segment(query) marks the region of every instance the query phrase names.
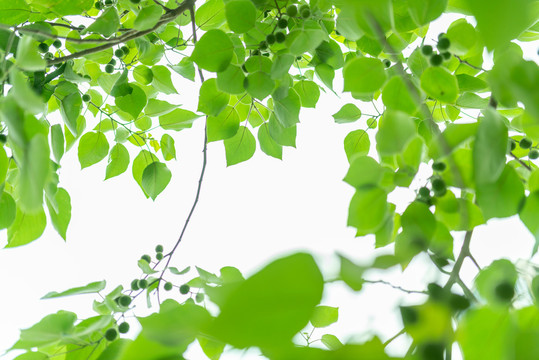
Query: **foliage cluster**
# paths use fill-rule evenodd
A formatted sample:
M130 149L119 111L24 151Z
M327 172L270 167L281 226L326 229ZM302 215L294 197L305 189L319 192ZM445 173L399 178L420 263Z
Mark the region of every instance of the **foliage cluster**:
M466 359L539 359L539 277L507 260L495 259L488 267L480 268L472 288L459 278L464 259L474 260L469 248L474 229L491 219L518 216L539 243L539 66L525 59L518 42L539 40L539 2L532 0L273 0L168 0L13 0L0 2L0 229L7 229L7 247L23 246L41 237L48 220L65 240L72 210L69 193L59 185L63 154L75 146L82 169L107 159L105 180L130 172L146 197L154 199L168 186L172 175L166 163L177 158L173 132L188 130L195 121L206 121L201 182L204 177L207 142L223 142L228 166L250 160L258 147L267 155L281 160L284 147L294 147L301 108L316 108L321 92L348 93L354 98L333 115L336 124L362 122L343 141L350 167L344 181L356 190L349 205L348 225L357 230L357 236L375 235L376 247L394 248L393 254L376 257L371 264L357 264L342 255L338 279L325 278L310 253L297 253L274 261L246 280L235 267L223 267L218 275L196 267L196 275L169 265L184 232L170 251L158 245L154 256L144 255L138 262L142 275L125 288L120 285L92 303L96 316L81 320L72 312L58 311L23 331L12 348L25 350L18 360L57 359L128 360L181 359L188 346L196 341L210 360L219 358L227 345L239 349L256 347L269 359L390 359L381 340L377 336L363 343L344 343L330 333L320 337L324 348L313 347L305 326L322 329L338 320L338 308L320 305L325 282L341 281L354 291L361 292L367 270L404 269L419 254L427 254L435 268L447 275L445 284L426 284L423 303L400 308L404 333L413 340L408 352L398 359L450 359L455 342ZM200 84L196 112L169 102L166 96L177 93L172 73ZM160 310L148 317L135 317L143 330L133 337L125 314L134 314L132 301L145 295L149 306L155 294ZM463 14L436 39L425 38L431 22L448 12ZM396 188L411 188L418 196L401 214L387 198ZM103 292L104 280L62 292L50 292L45 298ZM422 164L428 165L432 175L418 189L413 185ZM363 114L361 106L370 102L381 110L376 116ZM178 300L160 301L159 291L176 291ZM344 78L344 89L333 87L336 76ZM454 249L454 239L464 235L462 248ZM307 346L296 343L298 333L304 336ZM216 313L205 308L210 303L220 309ZM167 54L182 58L170 64ZM492 58L492 66L483 64L487 55Z

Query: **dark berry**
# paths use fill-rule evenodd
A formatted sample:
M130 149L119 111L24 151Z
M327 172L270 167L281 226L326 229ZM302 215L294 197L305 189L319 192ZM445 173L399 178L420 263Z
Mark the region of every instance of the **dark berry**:
M195 301L200 303L200 302L204 301L204 294L202 293L197 293L195 297Z
M105 339L109 341L113 341L117 338L118 334L118 331L114 328L109 328L105 333Z
M150 255L145 254L145 255L142 256L141 259L144 260L149 263L151 262L151 259Z
M440 66L443 62L443 58L442 56L438 54L435 54L430 57L430 64L433 66Z
M132 279L131 285L131 289L134 291L136 291L140 289L140 288L138 284L139 280L138 279L134 279L133 281Z
M442 51L445 50L449 49L450 45L450 40L446 37L443 37L439 38L437 45L438 50Z
M433 190L435 194L435 196L441 197L441 196L445 195L446 191L447 191L445 182L443 179L439 178L436 178L431 181L431 182Z
M441 55L442 56L444 60L449 60L451 57L452 56L451 53L446 51L447 52L442 52Z
M498 299L504 302L509 302L513 298L515 293L514 289L514 285L509 282L505 281L500 283L495 287L495 293Z
M405 306L401 307L400 308L401 315L404 325L412 325L416 323L417 323L419 317L416 309L412 307L403 307Z
M117 49L114 51L114 55L119 58L122 58L124 55L124 53L122 49Z
M520 147L523 149L529 149L532 145L532 141L530 139L526 138L522 138L519 143Z
M277 23L277 26L282 29L286 28L288 25L288 23L287 19L281 18L280 18Z
M266 41L262 41L259 45L259 49L262 50L266 50L268 47L268 43Z
M535 149L531 149L528 154L529 159L530 159L534 160L539 158L539 150Z
M383 62L386 68L389 68L391 65L391 61L387 59L384 59Z
M155 247L155 251L158 252L162 252L164 251L164 247L162 245L158 245Z
M509 140L509 144L510 150L511 151L515 150L516 146L516 141L510 138Z
M421 51L423 55L428 56L430 56L433 52L433 47L430 45L425 45L421 47Z
M45 53L48 52L49 48L49 47L50 46L45 43L41 43L38 45L38 49L41 53Z
M0 134L0 142L1 144L5 144L7 141L7 136L4 134Z
M94 5L97 10L102 10L103 8L103 3L100 1L96 1Z
M426 187L421 187L418 192L421 197L426 198L430 197L430 190Z
M112 58L109 62L109 64L111 64L115 66L117 64L116 59Z
M139 4L141 0L130 0L131 2L131 3L135 4Z
M259 50L258 49L254 49L256 50L252 51L251 55L253 56L257 56L261 54Z
M86 28L85 25L79 25L78 28L79 31L82 31Z
M125 55L129 54L130 51L129 47L128 47L124 45L124 46L121 47L121 49L124 54Z
M60 48L62 46L62 42L58 39L57 39L51 44L56 48Z
M105 67L105 72L110 74L114 72L114 65L109 63Z
M305 9L301 11L301 17L305 19L309 18L311 16L311 12L310 9Z
M435 300L440 302L445 300L446 296L445 290L439 285L435 283L429 283L427 287L427 291L431 299Z
M104 4L106 5L104 6L110 6L114 3L113 2L112 0L105 0Z
M427 342L429 343L422 344L418 350L419 355L421 360L444 360L444 354L445 346L443 343L433 342Z
M163 257L164 257L162 252L158 252L157 254L156 252L156 259L159 261L163 259Z
M276 32L275 35L275 41L278 43L283 43L286 39L286 35L282 32Z
M166 282L164 285L164 289L167 291L168 291L172 290L173 286L174 285L170 282Z
M271 45L275 43L276 39L275 40L275 35L271 34L270 34L266 36L266 40L267 44Z
M126 307L130 305L132 300L133 299L129 296L127 295L123 295L119 297L118 303L122 306Z
M140 289L144 289L148 287L148 281L145 279L142 279L138 280L138 286Z
M297 15L298 11L297 7L294 5L289 5L286 10L286 12L288 16L293 17Z
M181 285L179 289L180 293L185 295L185 294L189 293L190 289L190 286L186 284L182 285Z
M465 297L461 295L455 294L451 294L449 298L449 302L450 308L454 311L459 311L466 310L470 305L470 304L469 300Z
M446 164L443 162L434 162L432 165L432 169L435 171L441 172L445 170L446 168Z
M129 323L125 322L119 324L118 329L119 333L125 334L126 333L129 331L130 327Z
M91 99L91 95L89 94L85 94L82 96L82 100L85 102L89 102Z

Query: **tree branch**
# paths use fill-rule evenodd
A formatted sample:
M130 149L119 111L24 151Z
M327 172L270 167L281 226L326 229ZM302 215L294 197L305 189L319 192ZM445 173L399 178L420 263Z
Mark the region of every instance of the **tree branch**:
M453 268L451 272L444 288L450 290L454 283L458 282L459 278L459 274L465 259L470 253L470 244L472 236L473 230L470 230L466 232L463 244L461 250Z

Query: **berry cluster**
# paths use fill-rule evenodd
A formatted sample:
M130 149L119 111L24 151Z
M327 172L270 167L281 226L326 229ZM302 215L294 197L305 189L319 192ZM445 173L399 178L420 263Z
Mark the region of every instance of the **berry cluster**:
M429 45L424 45L421 47L421 51L424 56L429 57L429 61L432 66L440 66L444 60L447 60L451 58L451 53L448 51L451 45L450 40L446 37L444 33L441 33L438 37L438 41L436 47L438 52L434 51L433 46Z

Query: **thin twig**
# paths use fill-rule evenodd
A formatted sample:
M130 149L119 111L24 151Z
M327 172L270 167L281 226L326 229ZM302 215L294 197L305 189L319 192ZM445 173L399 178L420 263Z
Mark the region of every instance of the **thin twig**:
M530 166L523 161L517 156L512 152L510 152L510 155L516 160L523 166L530 171L532 171L532 170L531 166Z
M445 285L443 289L451 289L452 285L459 280L459 274L465 259L470 253L470 249L469 248L472 236L473 229L466 232L461 250L453 268Z
M399 286L383 280L370 280L364 279L362 280L366 283L375 284L381 284L389 286L393 288L410 294L414 293L418 294L422 294L426 295L428 293L425 291L411 290L405 289Z

